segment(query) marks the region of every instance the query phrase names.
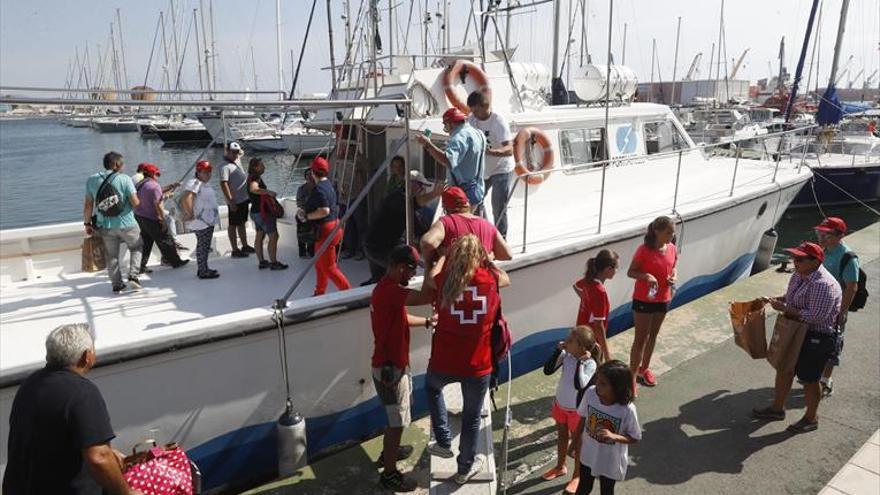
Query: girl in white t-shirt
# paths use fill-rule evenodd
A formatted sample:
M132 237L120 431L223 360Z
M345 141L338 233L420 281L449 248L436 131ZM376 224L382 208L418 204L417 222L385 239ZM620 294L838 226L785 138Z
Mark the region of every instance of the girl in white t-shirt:
M603 361L601 349L597 342L591 329L586 326L575 326L564 341L558 343L555 352L544 365L544 373L549 376L562 367L562 371L551 413L556 425L558 440L557 464L541 476L546 480L550 480L567 475L566 454L570 448L570 439L575 437L579 422L578 405L598 366ZM572 495L578 487L579 471L576 465L570 482L566 485L565 492ZM571 446L576 450L576 445L572 442Z
M628 445L636 442L641 439L641 431L633 398L634 394L632 372L628 365L618 360L612 360L601 365L596 372L596 385L588 388L584 397L578 408L578 412L581 417L575 440L580 443L580 482L575 495L586 495L591 492L595 478L600 478L600 495L613 495L615 483L625 479L628 461Z

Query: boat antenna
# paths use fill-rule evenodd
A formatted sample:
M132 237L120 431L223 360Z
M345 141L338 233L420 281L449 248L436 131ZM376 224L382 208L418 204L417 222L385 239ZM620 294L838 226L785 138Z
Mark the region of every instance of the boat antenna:
M813 0L805 35L797 66L795 75L791 89L788 102L786 106L784 121L787 125L790 121L797 95L798 87L801 79L804 66L809 43L814 22L818 8L819 0Z
M553 0L553 45L552 68L551 99L551 105L560 105L568 103L568 94L563 81L559 58L559 36L561 12L560 0ZM609 54L610 52L610 44L609 46Z
M604 142L610 143L609 131L610 80L612 57L611 50L613 23L614 0L609 0L609 18L608 37L606 67L606 84L605 107L604 130ZM607 151L609 147L606 143L606 156L603 159L601 182L600 197L597 234L601 232L603 212L605 185L607 166L607 158L611 154Z
M681 21L681 16L679 16L677 20L676 40L674 58L670 100L670 105L675 105L675 94L677 75L677 66L679 50L680 33ZM681 100L679 97L679 103Z

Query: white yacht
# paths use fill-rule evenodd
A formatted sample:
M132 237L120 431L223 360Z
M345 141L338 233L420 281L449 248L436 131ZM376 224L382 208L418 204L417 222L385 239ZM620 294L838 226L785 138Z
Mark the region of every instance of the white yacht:
M225 229L217 228L211 265L222 274L217 281L198 281L193 270L160 268L153 258L154 273L142 279L143 291L113 296L105 273L84 273L79 269L83 230L80 222L3 231L0 236L0 422L7 425L14 392L23 377L44 365L44 338L57 324L88 321L97 333L98 366L90 375L104 393L117 435L114 445L125 449L149 435L180 443L199 464L207 490L272 475L276 467L275 422L285 406L285 385L279 362L279 339L271 305L289 289L296 273L306 274L282 311L293 406L305 416L310 455L377 433L385 421L371 382L372 337L369 313L371 286L357 287L369 277L366 262L343 260L340 266L356 288L314 297L312 261L297 257L295 199L284 198L285 217L279 221L279 256L293 268L283 273L258 270L254 259L231 259ZM711 157L694 143L667 106L628 102L635 81L615 80L607 122L604 104L548 106L543 98L550 90L549 71L541 64L508 63L490 54L481 69L472 53L438 59L434 68L413 69L408 58L395 59L394 70L379 76L340 83L331 100L410 97L412 118L407 129L406 105L385 105L367 109L322 109L310 124L337 133L332 162L337 181L346 189L357 166L370 172L398 153L430 179L442 180L430 156L415 143L400 139L431 129L433 139L445 140L439 115L477 88L490 89L495 112L504 113L517 134L519 173L508 205L508 240L516 256L504 265L513 284L502 292L505 313L514 337L512 356L514 376L537 368L575 320L578 304L569 287L583 273L586 259L605 247L618 252L625 267L641 241L650 220L668 214L678 221L679 288L672 306L684 303L748 275L763 232L773 227L812 173L795 163ZM632 283L622 273L606 284L612 303L610 334L629 328ZM416 415L425 414L422 396L431 335L413 328L411 353ZM573 88L580 96L595 91L599 80L577 77ZM0 428L0 466L6 463L7 430ZM454 67L470 69L464 78L453 77ZM192 234L178 236L192 248ZM203 119L212 135L219 130ZM340 191L352 199L356 191Z

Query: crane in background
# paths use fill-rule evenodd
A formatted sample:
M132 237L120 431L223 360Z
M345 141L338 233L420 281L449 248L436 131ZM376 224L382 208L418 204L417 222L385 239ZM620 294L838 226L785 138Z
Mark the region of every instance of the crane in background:
M738 72L741 67L745 57L749 50L747 47L740 56L735 63L729 76L729 79L734 80Z
M856 75L850 78L849 78L847 86L848 89L852 89L856 80L864 74L864 69L861 69Z
M683 80L693 80L696 75L697 75L699 71L698 66L703 54L702 52L698 52L694 58L686 75Z
M877 76L878 72L878 70L874 70L871 74L866 77L863 84L863 89L867 89L871 88L875 77Z

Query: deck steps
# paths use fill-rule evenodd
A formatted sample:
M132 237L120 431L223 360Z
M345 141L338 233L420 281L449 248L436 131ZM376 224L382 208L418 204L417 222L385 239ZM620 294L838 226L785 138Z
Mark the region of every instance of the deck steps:
M496 479L496 467L493 448L491 414L489 414L489 399L487 394L480 420L480 427L477 439L477 456L483 455L485 460L481 472L464 485L458 485L453 478L457 470L456 458L445 459L437 456L430 456L430 495L437 495L455 494L460 495L490 495L495 493L497 488ZM444 388L444 397L449 415L450 426L453 433L452 450L457 457L459 450L460 435L461 427L460 416L462 408L462 398L459 384L451 384Z

